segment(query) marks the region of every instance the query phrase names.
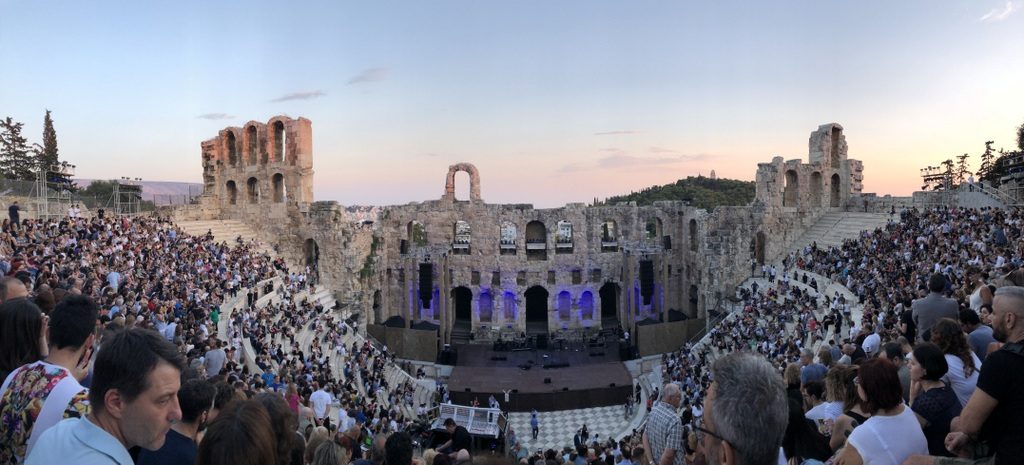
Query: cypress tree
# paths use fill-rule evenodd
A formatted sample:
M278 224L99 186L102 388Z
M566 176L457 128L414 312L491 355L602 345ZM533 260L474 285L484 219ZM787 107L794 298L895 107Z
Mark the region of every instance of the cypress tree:
M50 110L47 110L44 118L43 139L43 145L38 155L41 166L48 167L55 165L59 162L57 140L57 136L54 128Z

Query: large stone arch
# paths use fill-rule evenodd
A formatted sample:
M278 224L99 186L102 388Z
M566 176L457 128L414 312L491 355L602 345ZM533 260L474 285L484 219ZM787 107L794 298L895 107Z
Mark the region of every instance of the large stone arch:
M241 156L238 149L238 143L239 137L232 128L227 128L223 138L225 144L224 151L229 165L233 167L238 166L241 162L240 158Z
M288 150L289 136L287 129L289 118L282 116L278 116L270 119L267 123L267 137L268 143L265 153L268 154L269 162L274 163L281 163L285 162Z
M811 205L815 207L821 207L823 203L824 191L824 187L823 178L821 172L815 170L810 177L810 191Z
M841 207L841 179L839 173L834 173L830 178L830 207Z
M259 161L260 148L259 139L259 130L255 122L250 122L246 127L244 134L245 138L245 166L255 166Z
M450 166L447 175L446 180L444 200L455 201L455 174L460 171L466 172L470 177L470 201L481 201L480 188L480 182L478 170L472 163L459 163Z

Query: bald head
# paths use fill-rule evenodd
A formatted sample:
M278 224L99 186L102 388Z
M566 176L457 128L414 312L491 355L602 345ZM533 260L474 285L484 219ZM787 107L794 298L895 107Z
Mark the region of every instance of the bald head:
M1014 286L1007 286L997 289L994 295L992 312L990 319L993 331L993 337L999 342L1021 342L1024 338L1024 287Z
M16 298L27 297L28 295L28 291L23 281L9 276L7 277L0 278L0 303Z

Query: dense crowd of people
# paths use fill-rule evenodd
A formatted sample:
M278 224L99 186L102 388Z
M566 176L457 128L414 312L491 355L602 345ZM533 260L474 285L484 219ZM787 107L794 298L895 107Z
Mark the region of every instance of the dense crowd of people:
M461 426L446 423L453 440L414 458L412 439L406 431L423 406L413 410L416 385L408 376L388 376L394 361L386 349L354 336L351 324L309 297L311 270L294 271L248 243L216 243L211 235L190 237L160 218L68 218L63 220L6 222L0 234L0 375L0 463L199 463L412 465L466 464L472 461ZM564 450L531 451L516 446L511 453L523 465L678 465L694 463L937 463L1019 463L1024 449L1024 326L1024 245L1021 241L1022 217L1017 211L942 209L904 211L887 225L826 250L813 245L785 258L781 270L765 269L769 284L740 290L741 308L710 330L702 340L662 357L662 386L650 399L644 427L620 440L587 443L585 438ZM852 298L834 290L833 281L852 291ZM238 353L251 351L249 364Z
M102 444L97 451L119 459L103 429L129 450L133 463L196 463L198 445L218 414L241 400L259 401L275 428L282 459L273 463L304 463L301 451L289 456L281 451L307 448L313 438L325 436L344 446L359 460L359 445L372 445L373 437L403 430L412 422L413 384L408 376L394 376L390 386L384 375L394 363L385 348L377 348L363 338L342 338L353 334L352 326L311 298L310 270L290 271L284 262L258 250L255 243L215 241L211 233L197 237L183 233L168 220L155 217L73 217L58 220L4 221L0 235L0 380L0 463L23 463L31 457L44 433L66 418L91 418L80 426ZM178 371L175 399L163 395L164 419L147 426L148 442L132 443L106 419L123 421L123 403L112 407L107 399L95 397L108 341L116 341L124 334L156 335L162 345L155 350ZM137 385L115 389L129 403L152 385L145 372L115 364L113 376L134 370ZM252 348L252 363L246 363L240 353ZM217 332L223 315L228 331ZM140 424L126 425L133 434ZM169 438L157 444L156 435Z

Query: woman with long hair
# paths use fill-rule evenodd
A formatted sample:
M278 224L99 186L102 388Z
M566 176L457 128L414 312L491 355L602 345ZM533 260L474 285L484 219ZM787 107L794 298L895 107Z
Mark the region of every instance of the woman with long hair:
M203 440L200 444L197 456L197 465L276 465L277 455L276 443L270 417L264 407L258 401L235 401L228 405L209 426Z
M866 421L871 416L865 409L859 396L854 381L858 373L858 366L839 364L830 369L825 378L826 390L826 398L831 402L841 402L843 414L836 418L830 438L829 445L833 451L839 450L845 443L847 438L855 428Z
M47 353L46 328L46 318L37 306L26 298L17 298L3 303L0 307L0 382L20 366L38 361L46 357Z
M949 369L943 380L949 383L959 400L962 408L966 404L976 387L982 362L973 352L970 347L959 323L953 319L943 318L936 323L931 330L931 341L940 348L944 354Z
M856 389L865 409L871 416L851 433L846 446L835 461L836 465L863 464L901 464L913 454L928 454L928 443L912 410L904 405L897 367L886 359L874 358L862 364L855 380Z

